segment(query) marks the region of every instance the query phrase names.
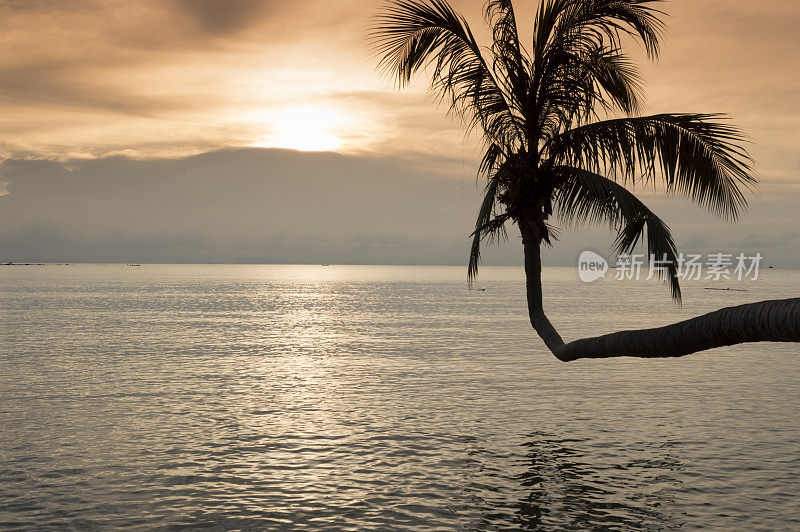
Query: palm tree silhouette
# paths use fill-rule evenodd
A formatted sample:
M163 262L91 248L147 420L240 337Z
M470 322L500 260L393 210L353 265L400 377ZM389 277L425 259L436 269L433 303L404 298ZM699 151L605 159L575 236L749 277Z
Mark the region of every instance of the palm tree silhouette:
M650 255L670 264L662 274L677 302L681 297L676 246L668 226L625 186L661 182L667 194L683 196L725 219L736 220L747 203L745 192L757 185L741 132L722 115L674 113L640 117L642 87L638 69L622 49L623 37L640 42L652 60L659 55L659 39L664 29L657 0L542 0L537 12L530 51L520 39L512 0L488 0L484 11L493 36L490 47L480 47L466 20L444 0L391 0L378 15L370 35L383 70L405 87L421 69L431 72L431 90L449 103L450 111L463 118L469 130L479 130L484 144L479 173L488 179L473 236L468 273L471 282L478 273L482 241L505 238L508 222L518 225L524 245L528 306L532 326L555 356L562 361L619 356L676 357L716 347L759 341L800 341L800 299L769 301L727 309L659 329L627 331L565 344L543 311L541 275L541 246L553 242L552 216L567 224L610 224L617 232L615 251L628 254L644 241Z

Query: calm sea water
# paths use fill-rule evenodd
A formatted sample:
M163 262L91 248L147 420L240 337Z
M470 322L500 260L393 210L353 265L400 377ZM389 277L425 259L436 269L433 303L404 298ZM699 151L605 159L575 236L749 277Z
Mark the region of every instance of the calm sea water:
M158 266L75 265L0 267L0 529L178 528L332 530L653 529L800 530L800 359L798 346L770 344L740 346L668 361L614 360L559 364L545 350L527 324L521 268L484 268L480 292L467 290L462 267ZM628 328L660 325L733 304L800 294L799 271L768 270L744 292L706 292L704 283L687 284L685 307L676 309L662 286L644 282L581 284L574 269L546 270L546 302L553 321L567 339Z

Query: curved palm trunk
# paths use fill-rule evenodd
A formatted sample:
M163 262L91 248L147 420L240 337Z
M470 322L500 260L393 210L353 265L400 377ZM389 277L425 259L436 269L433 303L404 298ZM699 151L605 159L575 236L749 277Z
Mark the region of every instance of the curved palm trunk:
M647 358L662 358L679 357L714 348L752 342L800 342L800 299L768 301L727 308L689 320L660 328L619 332L598 337L583 339L566 344L545 315L542 302L541 263L541 240L535 225L520 222L524 248L528 306L531 324L553 354L560 360L566 362L586 358L638 357Z

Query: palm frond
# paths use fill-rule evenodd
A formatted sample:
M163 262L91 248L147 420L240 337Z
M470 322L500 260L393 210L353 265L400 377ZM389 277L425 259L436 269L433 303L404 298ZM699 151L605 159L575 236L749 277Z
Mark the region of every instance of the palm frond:
M622 35L628 35L640 41L651 58L657 57L659 52L659 40L664 30L664 25L659 18L664 13L654 7L663 0L546 0L540 10L544 15L536 21L543 27L537 28L537 42L539 54L543 56L552 50L563 49L572 49L592 43L598 44L604 41L612 48L619 48Z
M507 158L507 154L500 144L490 143L484 151L477 173L478 177L483 176L489 177L500 168Z
M658 175L662 176L667 193L685 196L723 218L736 219L747 204L742 188L753 188L757 182L752 173L752 160L741 144L746 140L738 129L721 121L722 115L700 114L662 114L646 117L626 118L597 122L579 127L559 135L548 147L552 160L611 176L624 182L642 180L647 184L653 183Z
M641 90L637 68L621 51L621 36L628 35L642 42L652 58L657 57L663 25L657 17L662 13L652 6L660 0L544 0L537 13L534 52L534 73L530 100L532 105L525 117L538 125L536 141L547 139L573 126L574 122L586 122L597 117L598 110L620 110L630 115L637 113L640 107L639 94Z
M618 50L606 48L596 50L590 54L587 69L598 86L611 100L611 105L606 104L601 96L599 103L609 110L617 109L629 115L638 113L642 105L641 102L643 89L639 70L629 57Z
M520 42L515 11L512 0L488 0L485 9L487 22L492 29L493 42L492 47L494 58L494 70L503 80L506 87L514 96L514 101L521 105L526 101L530 85L530 59L527 51Z
M380 57L379 68L398 81L401 87L409 83L417 72L430 66L433 70L431 74L431 92L450 100L450 110L464 118L469 130L481 126L486 137L495 143L519 147L522 141L520 123L513 96L496 77L475 38L466 20L444 0L392 0L377 16L369 36L373 44L373 52Z
M547 141L561 132L569 129L577 122L586 122L590 119L596 119L599 109L608 112L621 111L629 115L638 113L641 106L642 85L638 69L622 51L606 48L583 50L580 55L570 52L565 52L558 59L560 66L552 71L549 79L541 81L539 97L541 102L541 108L538 114L539 140Z
M507 214L496 215L495 209L501 187L503 168L501 168L489 181L485 188L483 198L475 226L475 230L471 236L473 240L471 247L468 268L468 278L470 285L476 280L481 259L481 244L483 240L495 238L499 240L506 237L504 225L509 218Z
M649 257L658 261L663 261L667 272L665 276L660 269L656 270L659 277L669 282L672 296L678 303L682 299L678 275L678 263L677 250L669 227L654 213L632 193L619 184L594 172L572 167L558 167L554 170L564 176L564 183L556 194L556 211L560 218L570 224L609 224L618 234L615 243L615 252L620 253L631 253L642 240L646 243Z

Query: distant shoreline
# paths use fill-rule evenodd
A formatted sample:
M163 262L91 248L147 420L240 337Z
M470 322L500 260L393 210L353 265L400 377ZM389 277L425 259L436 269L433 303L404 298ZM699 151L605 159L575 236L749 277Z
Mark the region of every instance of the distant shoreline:
M48 265L65 266L69 266L73 263L61 263L53 262L55 263L45 262L27 262L23 263L9 262L0 263L0 266L44 266Z

